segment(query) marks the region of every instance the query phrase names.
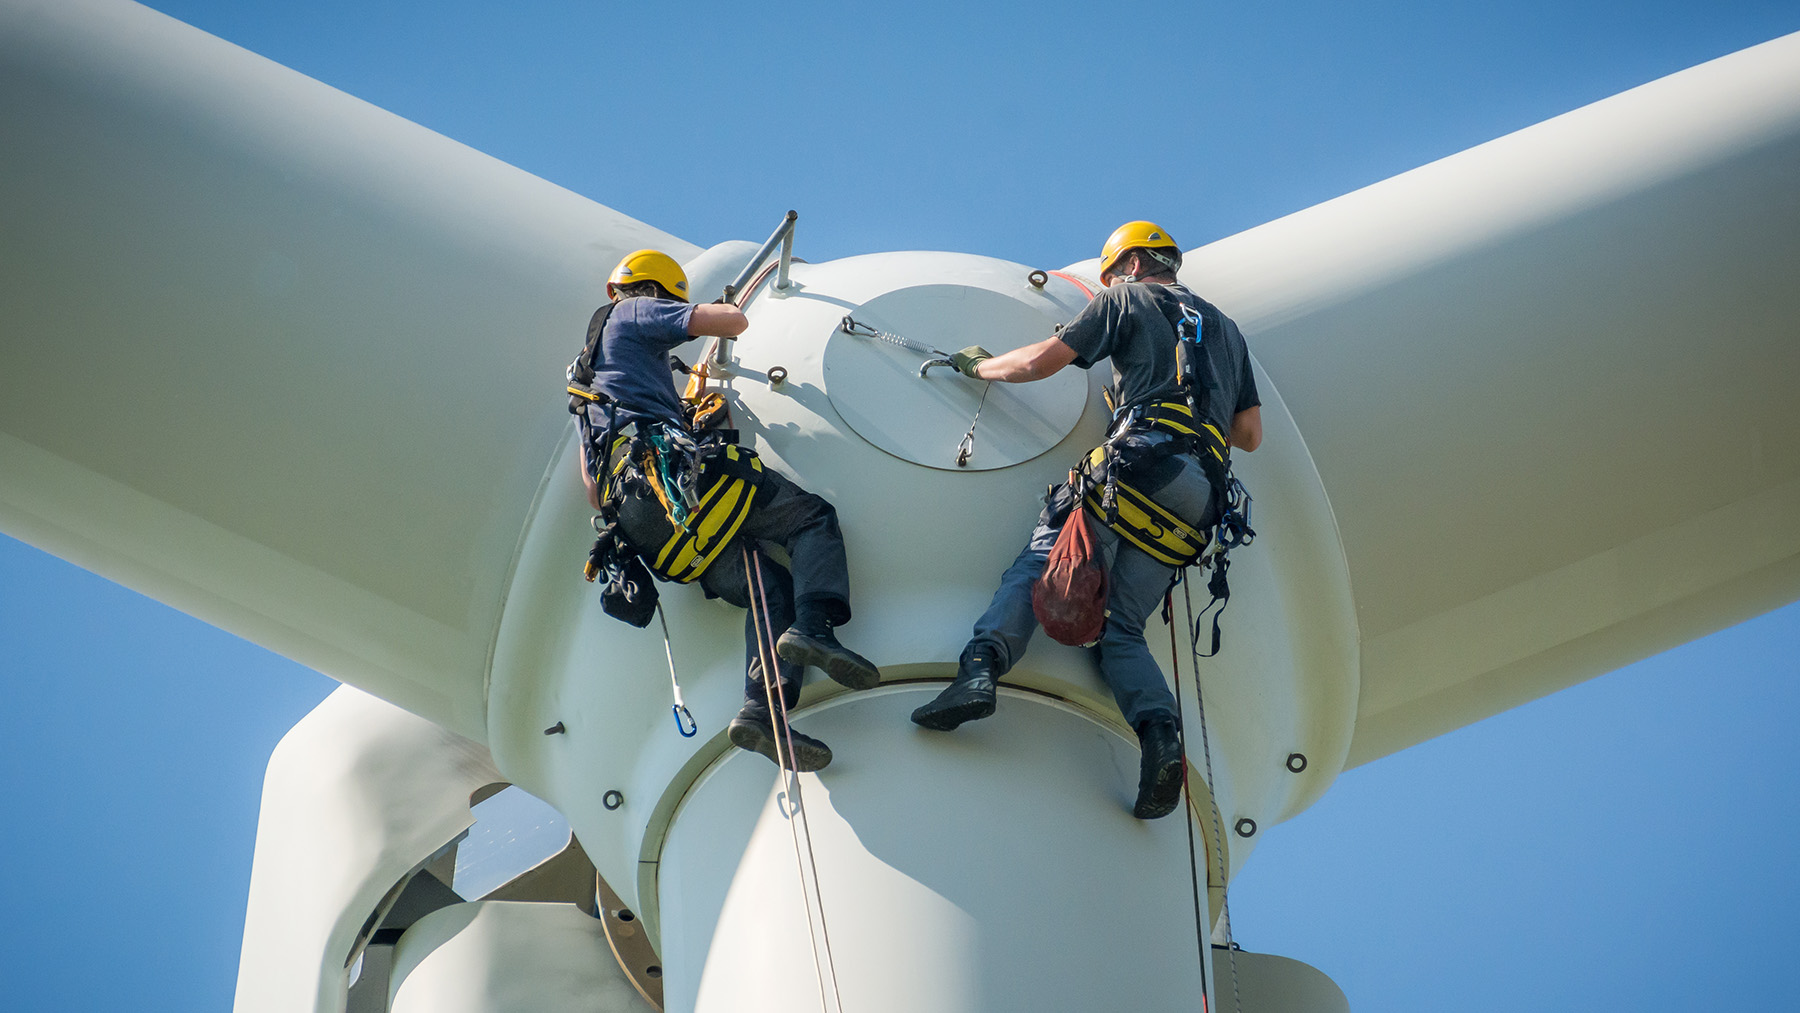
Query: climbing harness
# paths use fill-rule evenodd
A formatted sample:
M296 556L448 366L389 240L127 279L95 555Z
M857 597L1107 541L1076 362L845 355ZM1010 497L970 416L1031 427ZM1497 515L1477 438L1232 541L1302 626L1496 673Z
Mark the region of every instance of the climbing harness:
M672 710L677 730L683 737L692 738L697 734L697 723L685 704L677 676L672 650L672 642L662 607L658 601L656 611L661 627L670 674L673 700Z
M1230 565L1228 553L1233 549L1248 545L1253 541L1256 533L1250 526L1251 499L1240 482L1229 474L1224 509L1214 529L1214 551L1201 563L1202 569L1211 567L1212 573L1207 585L1211 600L1200 610L1201 619L1217 604L1218 610L1212 613L1211 649L1203 654L1197 653L1201 627L1191 621L1191 646L1197 657L1209 658L1217 655L1221 645L1221 619L1231 597L1227 573Z
M660 579L689 584L703 575L740 529L761 496L763 467L755 453L731 443L709 443L685 454L666 442L677 431L662 425L633 452L617 454L612 468L613 486L621 491L610 505L616 512L630 512L637 527L667 526L668 533L654 554L644 553L644 562ZM627 494L634 475L652 497L632 497ZM650 516L652 503L663 517ZM684 470L679 476L672 472L677 466ZM696 496L692 489L705 488Z
M786 700L777 688L775 637L772 627L762 575L761 555L743 546L747 587L751 598L751 619L771 722L776 727L775 744L778 782L788 803L785 811L795 849L796 863L808 924L808 934L824 1013L842 1013L843 1005L837 979L821 889L799 774L791 769L787 759L795 754ZM825 946L821 955L820 938Z

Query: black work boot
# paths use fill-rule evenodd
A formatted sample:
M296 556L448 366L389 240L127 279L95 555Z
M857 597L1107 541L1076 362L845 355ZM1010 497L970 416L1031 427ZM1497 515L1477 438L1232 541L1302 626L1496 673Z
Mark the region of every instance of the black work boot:
M1139 729L1141 749L1140 783L1133 813L1136 818L1147 820L1165 817L1176 809L1182 793L1184 760L1175 722L1171 715L1158 715L1145 720Z
M840 644L828 625L805 631L798 623L781 634L776 644L776 652L780 658L793 664L818 668L834 681L855 690L871 689L880 683L880 670L870 661Z
M931 730L949 731L968 721L984 718L994 713L996 707L997 681L995 660L987 654L973 652L961 662L957 676L935 699L911 712L911 721Z
M777 748L777 732L767 712L746 705L728 725L728 737L736 747L758 753L779 764ZM792 744L792 754L787 756L787 768L799 772L810 772L823 769L832 761L832 752L825 743L792 729L790 724L786 734L779 738L779 749L784 755L788 752L790 735Z

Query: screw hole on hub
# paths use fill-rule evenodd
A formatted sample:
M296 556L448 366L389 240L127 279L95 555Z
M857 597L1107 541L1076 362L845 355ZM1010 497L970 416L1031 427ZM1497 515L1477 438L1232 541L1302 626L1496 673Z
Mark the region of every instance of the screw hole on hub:
M622 793L615 789L604 793L602 800L603 807L610 812L618 809L623 805L624 799Z
M1235 832L1241 837L1247 838L1253 836L1257 830L1257 824L1253 819L1246 817L1239 819L1235 825Z
M1307 759L1304 754L1297 752L1289 754L1286 761L1286 769L1292 773L1300 773L1306 770L1308 763Z

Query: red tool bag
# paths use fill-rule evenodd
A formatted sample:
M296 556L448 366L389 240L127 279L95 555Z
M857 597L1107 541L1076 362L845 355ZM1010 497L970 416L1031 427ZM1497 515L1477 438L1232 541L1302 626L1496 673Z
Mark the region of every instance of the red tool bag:
M1066 646L1085 646L1098 641L1104 628L1108 590L1108 574L1103 554L1093 528L1094 523L1078 500L1071 511L1048 557L1044 571L1033 586L1032 603L1035 616L1049 636Z

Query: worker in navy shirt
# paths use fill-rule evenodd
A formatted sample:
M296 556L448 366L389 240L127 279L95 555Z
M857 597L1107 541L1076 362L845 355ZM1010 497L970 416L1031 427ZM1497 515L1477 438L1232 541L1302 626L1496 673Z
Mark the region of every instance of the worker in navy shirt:
M951 358L964 375L987 381L1028 382L1048 377L1071 363L1085 369L1110 360L1120 437L1152 465L1128 473L1144 494L1195 530L1206 531L1217 523L1222 507L1222 469L1210 469L1192 447L1166 445L1177 437L1139 421L1146 407L1183 395L1176 364L1177 320L1188 313L1216 318L1220 326L1202 342L1195 380L1203 427L1222 436L1225 450L1255 451L1262 438L1260 403L1244 339L1233 322L1176 281L1181 251L1155 223L1139 221L1120 226L1102 247L1101 280L1105 288L1055 336L996 357L974 345ZM1144 625L1177 573L1102 525L1099 536L1110 569L1104 629L1095 647L1099 671L1142 746L1139 790L1132 814L1145 820L1166 816L1178 803L1183 774L1176 702L1145 641ZM1031 593L1071 509L1082 510L1064 486L1054 492L1023 550L1006 573L963 652L956 679L931 702L913 711L912 720L926 728L945 731L994 713L997 681L1020 660L1037 626Z
M847 558L834 506L766 466L762 469L756 503L733 539L697 578L707 593L749 610L759 600L767 611L771 631L781 631L775 645L777 682L784 712L797 704L804 667L818 667L834 680L855 690L877 686L881 674L871 662L840 644L832 630L851 619ZM725 303L694 305L688 301L688 279L679 264L661 251L639 250L622 259L606 286L612 304L601 331L592 386L611 401L610 408L592 404L580 417L582 476L591 506L600 510L599 470L608 464L595 443L607 427L609 409L616 423L688 430L688 413L673 384L669 358L674 349L700 336L735 337L749 325L741 309ZM763 679L755 614L745 619L747 667L744 705L727 730L733 744L777 760L778 729ZM832 760L828 745L790 728L780 729L779 748L795 770L819 770ZM655 558L669 528L633 531L628 510L619 517L625 538L640 555ZM780 545L791 562L785 567L775 562L764 547Z

